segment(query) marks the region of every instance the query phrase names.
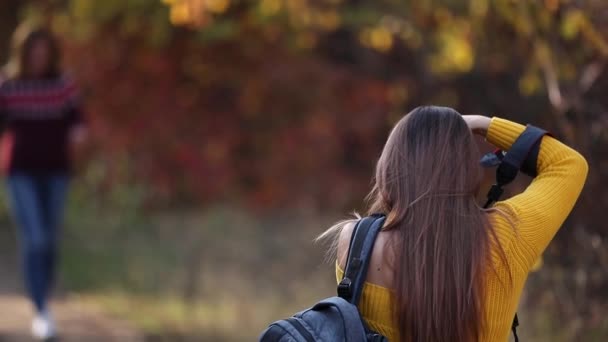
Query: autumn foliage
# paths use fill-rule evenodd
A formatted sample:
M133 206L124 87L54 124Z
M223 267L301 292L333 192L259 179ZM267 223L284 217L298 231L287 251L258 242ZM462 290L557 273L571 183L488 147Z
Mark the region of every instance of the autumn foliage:
M570 221L548 254L585 273L583 283L575 279L564 280L568 288L588 293L567 308L586 307L584 314L595 319L608 307L600 291L608 281L600 266L606 264L608 255L599 248L606 239L602 210L608 203L605 179L608 172L605 157L608 140L608 100L603 92L608 85L606 66L608 55L608 6L605 2L478 0L461 1L265 0L253 1L235 0L93 1L66 0L60 1L33 1L23 12L52 26L65 40L67 65L78 76L85 91L89 118L95 135L94 163L82 172L101 170L105 187L135 183L144 185L150 205L197 204L231 201L262 209L305 206L324 210L358 208L368 188L373 166L392 123L414 106L431 103L452 106L466 113L496 114L549 128L554 134L584 153L591 165L588 187Z
M353 203L367 188L373 162L391 123L416 104L439 103L470 111L530 116L533 121L552 121L550 112L564 110L561 102L552 107L544 98L545 81L575 82L584 63L604 60L606 44L584 9L547 2L543 5L516 6L507 1L472 1L464 7L448 2L443 6L372 4L360 1L283 1L175 0L157 4L119 5L68 2L68 16L62 8L50 21L60 30L67 30L68 59L89 91L89 112L110 161L126 156L131 176L150 185L152 197L158 200L214 201L239 198L260 206L297 205L301 202L340 208ZM559 133L572 135L571 122L557 121ZM563 50L570 45L582 48L575 56Z

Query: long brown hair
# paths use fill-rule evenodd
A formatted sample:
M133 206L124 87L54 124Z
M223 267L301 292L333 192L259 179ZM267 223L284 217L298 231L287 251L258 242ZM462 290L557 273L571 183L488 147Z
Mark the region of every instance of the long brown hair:
M504 253L490 224L486 211L480 207L476 200L482 176L478 162L479 152L471 132L460 114L452 108L427 106L414 109L397 123L389 136L377 165L373 188L368 197L370 204L369 213L382 213L388 216L383 229L397 232L384 250L384 256L393 272L395 301L393 305L395 322L402 342L437 341L449 341L466 342L479 341L485 326L485 293L484 274L494 269L490 257L490 245L498 244L499 257L505 262ZM336 236L347 221L342 221L319 237ZM336 250L336 241L332 251Z
M47 69L41 77L44 78L54 78L59 77L61 73L60 64L61 57L59 44L57 39L51 31L45 28L37 28L33 29L29 26L24 24L17 29L13 35L9 64L4 68L9 77L18 79L22 79L31 77L31 73L29 69L28 60L35 43L42 41L46 43L49 50L49 57Z
M390 135L377 165L374 186L370 196L371 203L370 212L383 212L389 216L384 229L399 231L398 237L391 246L398 264L395 268L394 289L396 294L395 315L403 341L478 341L484 324L484 288L483 275L489 264L489 252L491 229L487 216L477 203L476 196L481 180L481 172L478 162L478 149L471 132L459 113L451 108L441 107L420 107L415 109L397 123Z

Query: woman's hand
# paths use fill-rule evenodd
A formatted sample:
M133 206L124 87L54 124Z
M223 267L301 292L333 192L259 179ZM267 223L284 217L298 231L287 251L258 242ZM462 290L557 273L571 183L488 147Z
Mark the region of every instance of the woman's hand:
M0 135L0 174L6 175L8 172L10 167L10 163L12 156L12 152L14 141L14 135L10 131L6 131Z
M79 124L78 126L72 127L69 133L69 141L74 145L81 145L87 140L88 134L87 128L82 124Z
M69 133L69 141L70 155L73 159L74 169L77 172L83 169L87 161L89 155L88 151L88 147L89 147L86 143L88 136L88 131L85 125L79 123L79 125L72 127Z
M465 121L470 129L474 133L485 137L489 126L491 122L491 118L485 116L479 115L462 115L462 117Z

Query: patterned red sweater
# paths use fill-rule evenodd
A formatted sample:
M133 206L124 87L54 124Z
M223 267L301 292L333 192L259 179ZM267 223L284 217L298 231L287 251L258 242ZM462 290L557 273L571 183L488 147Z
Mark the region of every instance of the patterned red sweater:
M0 84L0 119L4 127L11 138L10 150L8 160L8 169L10 173L18 172L39 173L66 173L70 172L69 137L71 128L83 122L76 87L74 82L64 77L59 78L35 80L21 80L17 79L7 80Z

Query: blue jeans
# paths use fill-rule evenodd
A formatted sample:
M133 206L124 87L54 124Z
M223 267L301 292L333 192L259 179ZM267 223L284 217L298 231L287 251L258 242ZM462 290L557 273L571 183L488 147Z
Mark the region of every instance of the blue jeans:
M9 175L8 184L10 199L15 219L19 229L19 237L21 244L22 260L27 291L36 309L40 312L46 310L46 303L51 291L55 271L57 255L57 244L59 227L61 223L65 204L69 180L67 174L53 174L43 175L14 172Z

